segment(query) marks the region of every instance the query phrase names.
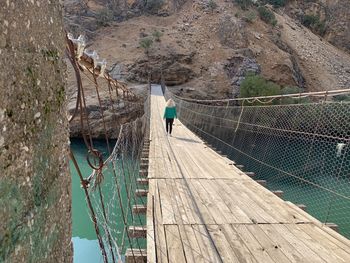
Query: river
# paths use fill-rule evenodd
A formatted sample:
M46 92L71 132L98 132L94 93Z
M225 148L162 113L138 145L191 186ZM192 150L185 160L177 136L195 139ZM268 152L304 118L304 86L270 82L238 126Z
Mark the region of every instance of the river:
M74 250L74 263L96 263L103 262L95 231L91 220L89 214L83 190L80 185L80 181L76 171L71 162L72 192L72 219L73 223L72 234L72 238ZM104 173L104 180L101 188L103 193L104 201L106 205L108 219L110 223L109 231L118 245L120 247L123 239L123 231L124 227L122 213L118 201L116 186L112 173L108 171ZM71 148L82 172L85 178L91 173L91 169L87 163L86 158L86 148L82 139L71 139ZM128 205L125 183L129 186L132 180L120 180L121 192L124 208ZM107 149L104 141L96 140L93 146L104 153L104 159L107 155ZM99 200L95 190L91 196L95 210L99 205ZM141 239L137 241L133 241L133 247L141 246L145 248L145 240ZM130 246L126 237L124 236L125 247L121 252L123 258L126 249ZM140 219L142 223L136 218L132 224L139 225L146 222L144 216ZM124 174L121 170L117 170L117 176L121 179ZM130 211L129 209L127 219L130 225L132 220ZM138 163L130 163L126 166L130 167L133 166L138 167ZM134 183L131 187L133 193L136 185ZM100 220L102 220L101 211L98 215ZM105 241L106 249L108 253L108 245ZM131 200L131 205L135 203L135 200ZM101 233L104 230L100 226ZM127 171L129 168L125 168Z

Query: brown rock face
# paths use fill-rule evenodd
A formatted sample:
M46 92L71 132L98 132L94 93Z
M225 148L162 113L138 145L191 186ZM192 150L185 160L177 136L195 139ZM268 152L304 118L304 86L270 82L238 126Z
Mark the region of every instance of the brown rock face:
M151 82L156 83L160 83L161 79L161 73L163 74L164 80L166 85L172 86L176 85L180 85L187 82L194 77L194 73L191 68L192 60L196 52L181 53L174 50L165 49L160 52L152 52L149 56L138 59L136 62L128 67L129 71L128 75L127 80L145 83L148 81L148 72L151 71L152 73L151 78Z
M317 0L313 1L299 0L294 0L296 1L291 1L287 7L287 11L292 17L301 21L304 15L314 15L319 17L320 21L324 21L324 28L323 37L328 41L335 46L348 52L350 52L350 1L336 0Z
M1 1L0 22L0 177L0 262L72 262L71 231L71 181L68 168L68 127L66 115L65 88L65 66L63 61L65 40L63 28L61 8L58 1L10 1Z
M341 48L350 53L350 1L336 1L327 1L327 5L329 10L329 23L328 28L326 32L325 37L329 42L338 47Z

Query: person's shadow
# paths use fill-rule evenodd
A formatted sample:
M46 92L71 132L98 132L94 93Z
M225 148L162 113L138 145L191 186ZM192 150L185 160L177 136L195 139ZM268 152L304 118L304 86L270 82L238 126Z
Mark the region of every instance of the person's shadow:
M199 141L195 140L181 137L173 136L173 138L184 141L192 143L202 143Z

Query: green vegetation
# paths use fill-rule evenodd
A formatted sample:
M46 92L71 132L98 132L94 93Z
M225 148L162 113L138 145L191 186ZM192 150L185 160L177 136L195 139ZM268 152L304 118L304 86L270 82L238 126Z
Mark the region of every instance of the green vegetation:
M302 17L302 24L307 27L309 28L316 33L320 34L322 36L325 34L326 30L326 25L325 21L321 21L319 16L317 15L313 15L313 14L311 15L306 15Z
M102 10L98 11L96 15L97 25L105 27L108 26L111 21L113 21L114 17L113 11L110 10L110 9L104 8L106 9L100 9Z
M218 6L216 2L213 0L209 0L208 5L208 6L211 11L215 10Z
M152 34L153 38L154 36L155 41L159 42L162 40L160 39L163 34L163 33L157 30L155 30Z
M59 57L59 54L57 50L43 50L45 49L41 50L42 55L46 58L45 59L54 63L54 62L58 61Z
M146 54L148 54L149 50L153 43L153 40L150 38L144 38L142 39L141 39L139 43L142 48L144 49Z
M255 11L250 11L243 16L244 20L245 20L250 23L251 23L256 19L257 15Z
M163 0L148 0L146 3L146 10L150 13L155 13L161 8L163 4Z
M241 8L241 9L246 10L255 3L251 0L234 0L234 2L238 4Z
M343 101L350 102L350 95L345 95L346 94L342 95L338 95L334 96L334 101L340 101L338 102Z
M245 80L241 83L240 92L240 97L243 98L255 97L280 95L289 94L295 94L300 93L304 90L298 87L289 86L283 87L277 84L267 80L259 75L254 75L250 73L246 76ZM276 104L289 104L304 103L309 102L307 98L300 99L298 98L284 98L275 100L271 103ZM261 103L254 103L251 105L258 105Z
M259 6L258 8L258 12L261 19L265 22L270 24L274 26L277 24L277 21L275 16L274 13L265 7L263 6Z
M264 0L263 3L268 4L270 4L274 6L275 7L280 7L285 6L288 1L289 0Z
M272 82L268 81L261 76L260 75L256 75L248 74L244 81L241 83L240 92L240 97L249 97L268 96L279 95L281 92L281 87L278 85Z

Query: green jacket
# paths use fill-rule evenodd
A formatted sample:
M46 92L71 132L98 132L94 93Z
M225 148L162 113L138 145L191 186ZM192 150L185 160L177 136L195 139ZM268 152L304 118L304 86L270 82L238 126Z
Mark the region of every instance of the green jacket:
M176 108L174 107L166 107L165 110L163 118L172 119L177 118Z

